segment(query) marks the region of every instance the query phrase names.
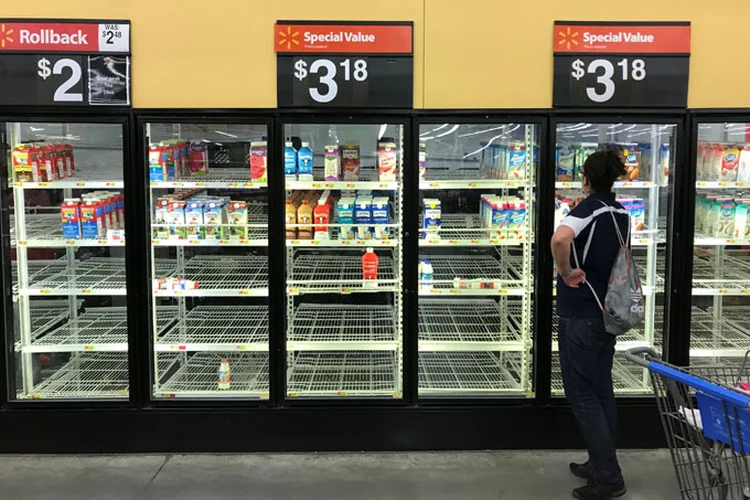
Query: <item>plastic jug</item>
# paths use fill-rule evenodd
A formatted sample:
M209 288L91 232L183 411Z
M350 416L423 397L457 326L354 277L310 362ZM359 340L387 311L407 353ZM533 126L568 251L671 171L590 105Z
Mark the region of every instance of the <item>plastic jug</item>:
M364 288L373 288L377 287L377 281L378 267L378 262L379 258L372 247L368 247L362 258L362 264L363 280L365 280Z

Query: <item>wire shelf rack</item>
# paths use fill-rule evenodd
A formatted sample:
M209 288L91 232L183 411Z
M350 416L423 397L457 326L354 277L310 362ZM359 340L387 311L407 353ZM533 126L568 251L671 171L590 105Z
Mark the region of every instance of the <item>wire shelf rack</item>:
M28 395L18 394L21 398L44 399L93 399L124 398L128 396L128 390L129 378L127 353L81 353L72 357L69 361L48 378L36 385Z
M191 353L184 362L177 364L178 368L172 373L167 373L164 380L155 390L156 395L162 397L211 397L216 398L241 396L267 399L269 388L268 353L240 352L227 352L223 353L203 352ZM222 359L228 360L231 374L231 384L229 389L218 389L218 372ZM175 356L172 354L162 354L168 357Z
M243 295L268 296L268 259L264 256L240 256L198 255L187 261L181 278L198 283L198 288L187 290L154 290L154 294L158 296L174 296L178 295L193 296L232 296ZM163 275L155 274L159 277L167 277L171 275Z
M212 168L205 176L190 176L178 178L173 181L154 181L149 184L153 188L202 188L254 189L267 188L267 182L260 182L251 179L249 168Z
M643 325L633 329L624 334L617 337L616 350L620 351L641 346L662 346L663 317L663 308L656 308L654 315L655 335L653 341L651 341L645 337L645 330ZM559 318L556 313L552 315L553 352L558 350L558 344Z
M96 239L72 238L65 238L63 234L61 218L59 208L53 207L58 213L30 213L25 215L26 227L26 236L24 240L17 241L16 236L14 217L11 220L11 245L22 245L27 247L46 248L53 248L71 246L124 246L125 243L123 239L115 240L109 240L105 238Z
M293 268L288 270L288 293L292 295L308 293L352 293L375 292L395 292L399 291L393 260L390 256L380 255L376 280L363 280L361 256L337 255L312 255L302 254L295 258Z
M70 304L67 300L64 299L60 300L33 300L29 302L32 338L35 339L47 332L52 328L67 320L70 315ZM79 299L76 303L76 312L79 311L83 301Z
M627 361L615 356L613 363L612 376L614 389L615 393L624 395L631 394L651 394L653 390L648 379L647 370ZM559 357L559 353L552 353L551 393L556 396L560 396L564 395L564 389Z
M397 354L393 352L300 352L295 354L287 368L288 384L288 396L293 397L316 396L382 396L401 397L400 375L398 371Z
M527 241L523 238L524 230L514 230L512 238L507 232L496 229L482 227L482 220L478 214L442 214L441 219L441 226L438 232L440 239L424 238L428 230L420 229L420 246L467 246L471 245L488 246L514 245L518 246L522 245ZM422 226L422 220L420 215L420 227Z
M425 178L420 181L420 189L424 190L431 189L468 189L491 188L514 188L523 187L529 182L525 179L511 179L507 180L490 178L480 168L437 168L427 167L425 171Z
M116 177L122 177L122 168L110 169L100 169L96 168L84 171L77 169L73 177L61 180L48 182L14 182L12 187L22 189L83 189L106 188L117 188L122 189L124 186L124 181Z
M398 189L399 185L399 181L380 181L377 167L372 167L363 165L361 169L357 180L329 181L322 180L325 178L324 168L320 167L315 167L313 171L313 181L301 181L290 178L288 178L285 183L286 190L309 189L370 189L393 190Z
M397 314L392 306L382 305L318 304L302 303L296 310L290 322L287 337L287 351L318 350L343 350L347 351L380 350L398 350L395 319Z
M235 350L268 351L269 314L267 306L198 306L188 312L184 318L178 320L162 335L158 336L154 347L156 351L228 351ZM162 306L156 306L157 314Z
M520 301L503 303L490 299L477 299L450 301L439 299L424 299L419 301L419 351L442 351L521 350L525 348L521 330L522 318L522 305Z
M522 271L522 258L514 256L504 258L499 260L489 255L479 254L464 254L462 255L442 255L428 256L433 268L433 280L428 282L420 280L420 295L425 295L441 293L478 294L485 295L490 294L505 293L512 291L521 296L526 293L526 285ZM425 285L432 285L428 290Z
M83 313L48 333L34 340L30 345L21 347L21 351L34 353L51 352L89 352L93 351L108 352L127 352L128 347L127 328L127 307L96 307L86 309ZM157 324L160 332L171 322L177 310L176 307L162 309L157 311Z
M523 391L521 380L521 356L517 353L507 353L499 354L488 352L421 352L419 356L419 394L444 395L468 395L474 393L519 393Z
M93 257L82 261L76 261L72 267L61 267L57 260L54 265L41 267L33 276L29 276L30 286L26 289L19 290L21 294L34 295L126 295L125 259L118 258ZM170 274L174 272L175 260L156 260L157 271ZM55 269L59 272L53 273L51 269Z
M706 311L693 307L691 314L690 353L691 357L742 357L750 348L750 332L747 327L747 320L750 308L725 306L718 317L714 317L712 308Z

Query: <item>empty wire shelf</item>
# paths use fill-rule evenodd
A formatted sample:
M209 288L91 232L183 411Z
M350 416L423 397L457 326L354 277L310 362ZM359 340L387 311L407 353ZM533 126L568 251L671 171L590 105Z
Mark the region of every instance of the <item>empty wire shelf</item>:
M333 353L311 352L294 353L293 359L287 367L288 385L287 389L289 397L322 396L382 396L401 397L400 375L398 371L397 354L393 352L337 352Z
M33 341L30 345L20 347L23 352L39 353L46 352L76 352L81 351L124 352L128 351L127 322L127 307L96 307L86 309L83 313L75 317L59 327ZM176 310L175 306L158 310L157 315L157 323L160 332L171 322Z
M52 328L67 320L70 315L70 303L64 299L59 300L33 300L29 301L31 326L31 338L35 339L46 333ZM77 300L75 306L75 313L79 311L83 301ZM15 314L19 314L16 310Z
M235 397L240 396L258 398L267 398L269 389L268 353L236 352L226 353L200 352L188 354L185 360L177 360L175 371L170 370L160 378L164 381L154 389L157 396L166 397ZM218 389L218 373L222 359L228 360L231 374L231 383L229 389ZM160 355L170 357L177 355L171 354Z
M69 361L48 378L35 386L28 395L20 394L19 397L49 399L90 399L123 398L128 397L128 389L129 379L127 353L82 353L73 356Z
M420 280L420 295L452 294L467 295L494 295L501 294L522 295L526 294L526 280L523 273L523 261L521 257L515 256L504 257L501 261L489 255L479 254L465 254L463 255L438 255L424 257L432 263L434 280L430 281Z
M750 347L750 334L747 321L749 311L747 307L738 307L726 306L721 309L721 314L715 318L711 307L707 312L697 308L693 308L691 313L690 352L691 357L742 357Z
M313 255L301 253L295 257L293 268L288 270L289 276L287 281L288 291L291 295L310 293L353 293L376 292L396 292L400 290L396 278L393 258L380 254L376 280L363 280L362 259L361 255Z
M396 314L393 306L330 304L308 304L304 303L299 305L290 322L287 337L287 351L316 350L344 350L351 351L374 350L396 350L398 346L396 330Z
M158 337L154 347L156 351L228 351L235 350L268 351L269 329L268 306L198 306L188 312L184 319L180 319L165 333Z
M519 393L523 391L521 383L521 358L520 354L481 352L421 352L419 356L419 393L425 395L467 395L479 393Z
M482 227L482 220L478 214L442 214L441 219L441 227L437 232L440 236L438 240L432 237L433 230L420 229L420 246L451 246L486 245L490 246L509 245L521 245L526 242L523 238L524 230L508 231ZM429 232L429 238L425 237ZM422 223L420 218L420 228Z
M648 375L648 369L644 368L615 356L613 364L612 376L614 390L616 394L652 394L653 392ZM551 385L551 392L553 395L560 396L564 395L564 389L558 353L552 353L552 360Z
M718 270L713 257L696 255L693 265L693 295L737 295L744 294L750 287L750 259L733 256L724 256L722 268Z
M175 290L155 289L154 294L158 296L174 296L178 295L193 296L236 296L240 295L259 296L268 296L268 259L264 256L235 256L201 255L191 258L185 265L184 273L179 278L197 283L197 288L185 290Z
M491 299L468 299L451 301L443 299L421 299L419 303L419 351L440 351L521 350L525 348L521 330L522 320L522 305L520 301L501 303Z

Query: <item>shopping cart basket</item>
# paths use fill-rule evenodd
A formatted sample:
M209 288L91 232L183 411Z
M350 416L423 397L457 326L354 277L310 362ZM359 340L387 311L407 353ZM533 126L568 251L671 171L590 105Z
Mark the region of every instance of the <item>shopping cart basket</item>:
M662 361L656 352L648 348L635 348L623 353L625 358L650 370L651 379L667 441L683 499L717 500L736 499L750 500L750 465L747 458L750 453L750 393L737 388L741 382L750 380L747 368L748 352L742 363L726 363L721 366L696 366L688 368L677 367Z

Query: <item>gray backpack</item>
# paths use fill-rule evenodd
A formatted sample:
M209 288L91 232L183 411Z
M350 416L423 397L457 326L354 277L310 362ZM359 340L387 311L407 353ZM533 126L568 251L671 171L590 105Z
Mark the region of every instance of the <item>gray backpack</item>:
M628 231L625 238L623 238L615 217L609 209L620 244L620 248L615 259L611 273L603 306L591 284L586 282L602 311L605 329L609 333L616 336L624 334L633 328L643 323L645 314L643 293L636 266L628 242L630 238L630 222L628 218ZM587 250L596 228L596 221L589 235L589 241L586 246ZM574 244L573 249L576 266L580 268ZM600 201L608 210L610 206Z

